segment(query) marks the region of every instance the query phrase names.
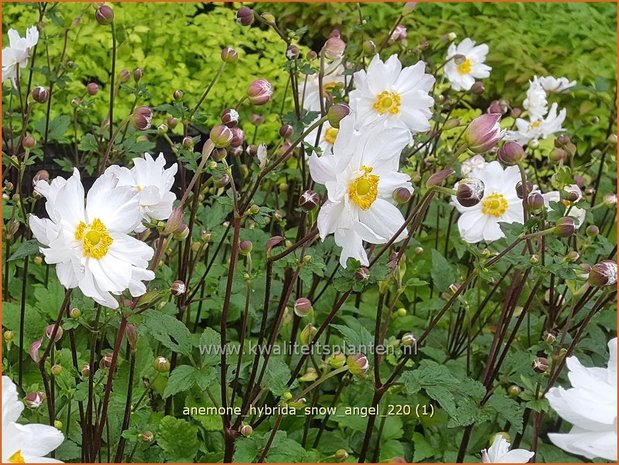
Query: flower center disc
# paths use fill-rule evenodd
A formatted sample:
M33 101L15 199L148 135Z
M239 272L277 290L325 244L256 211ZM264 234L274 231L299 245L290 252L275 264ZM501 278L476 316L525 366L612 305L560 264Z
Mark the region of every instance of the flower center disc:
M529 129L536 129L540 127L541 125L541 121L538 120L531 123L530 122Z
M457 69L460 74L468 74L471 72L472 68L472 64L470 59L469 58L465 58L465 60L457 66Z
M324 138L326 142L327 142L332 145L335 143L335 140L338 133L338 129L334 128L328 128L325 132Z
M372 168L363 165L361 169L364 173L349 184L348 191L349 196L352 201L363 210L369 209L377 197L379 176L371 174Z
M82 242L83 246L83 256L96 259L100 259L106 255L113 241L104 224L96 217L91 224L80 222L75 233L75 239Z
M397 114L400 112L400 95L394 92L386 91L382 91L377 97L376 101L373 105L373 107L378 113L382 115L386 113Z
M21 455L21 450L18 450L8 458L8 462L11 463L26 463L24 458L22 454Z
M508 207L508 203L506 199L503 194L497 193L493 193L485 198L482 202L482 213L486 215L497 217L501 217L506 211Z

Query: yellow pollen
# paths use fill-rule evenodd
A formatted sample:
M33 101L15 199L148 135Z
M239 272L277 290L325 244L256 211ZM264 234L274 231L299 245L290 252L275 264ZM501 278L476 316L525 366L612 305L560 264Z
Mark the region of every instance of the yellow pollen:
M465 58L465 60L457 66L457 69L460 74L468 74L471 72L472 68L472 63L470 59L469 58Z
M329 83L324 83L323 86L323 92L326 93L331 93L336 86L337 86L337 82L331 82Z
M327 142L332 145L335 143L335 140L339 130L335 128L328 128L325 132L324 138L326 142Z
M26 463L24 458L22 454L21 455L21 450L18 450L8 458L8 462L11 463Z
M531 123L530 122L529 129L539 128L541 124L541 121L538 120Z
M143 190L143 186L140 184L139 184L136 186L139 193L140 192Z
M366 166L362 166L363 174L350 183L348 187L348 193L351 200L364 211L370 208L370 207L376 199L378 192L378 188L379 176L371 174L373 168Z
M93 258L98 260L105 256L108 252L109 248L113 242L113 240L109 234L107 229L103 223L96 217L91 224L80 222L75 232L75 239L83 243L83 256Z
M400 110L400 95L394 92L386 91L382 91L377 97L376 101L373 105L373 107L378 113L382 115L388 112L392 114L399 114Z
M504 195L499 193L494 193L487 196L482 202L482 213L486 215L497 217L501 217L506 211L508 207L508 202Z

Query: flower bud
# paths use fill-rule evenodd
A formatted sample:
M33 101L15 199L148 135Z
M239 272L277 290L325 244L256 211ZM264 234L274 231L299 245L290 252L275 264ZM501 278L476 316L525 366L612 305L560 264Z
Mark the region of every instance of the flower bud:
M107 370L111 367L113 355L112 353L107 353L100 359L99 366L102 369L106 368Z
M222 124L230 128L235 127L238 125L240 119L239 114L237 110L232 108L229 108L224 110L221 114L220 119Z
M516 185L516 191L518 198L523 199L525 194L525 189L523 189L523 185L522 181L519 181ZM526 180L524 186L526 187L526 191L527 195L532 192L533 188L533 184L530 181Z
M508 110L508 106L506 105L505 105L504 101L495 100L490 103L490 104L487 110L488 115L489 114L497 114L501 115L505 114Z
M510 385L507 391L509 396L513 398L517 398L520 394L522 391L522 390L519 386L515 385Z
M567 253L564 258L564 261L568 263L573 263L577 262L580 258L580 254L576 251L575 252L574 250Z
M24 398L24 403L28 408L33 409L40 408L43 403L46 397L44 392L40 391L36 391L34 392L29 392Z
M87 85L86 90L87 88L87 93L92 96L96 95L99 91L99 87L97 83L93 82L91 82Z
M330 125L334 128L339 129L341 120L350 114L350 107L346 104L342 103L338 103L330 106L327 112L327 117Z
M90 366L88 363L84 363L81 367L80 371L83 377L89 377L90 375Z
M599 233L599 228L595 225L589 225L586 229L586 235L589 237L596 237Z
M485 89L485 87L482 81L476 81L471 87L470 92L475 95L480 95L484 93Z
M416 339L412 333L406 333L401 337L400 342L402 345L407 346L411 346L416 344Z
M458 202L461 205L465 207L471 207L477 205L483 197L485 189L485 185L480 179L474 178L466 178L458 183L456 194L456 198Z
M326 361L328 365L332 368L336 369L341 367L345 365L346 363L346 356L344 353L340 352L336 352L329 356Z
M156 357L153 363L153 368L157 371L161 373L164 373L169 372L170 368L170 363L166 358L162 356L157 356L159 357Z
M363 376L367 372L369 367L369 363L367 358L364 354L358 353L360 354L354 354L347 357L346 362L349 372L354 375L359 376Z
M144 74L144 73L143 69L138 67L139 68L134 69L133 74L134 81L136 82L136 83L140 81Z
M537 211L543 209L545 204L543 196L538 192L532 192L527 196L526 203L527 208L531 211Z
M313 209L320 204L320 197L315 191L311 190L307 190L303 192L299 198L299 205L304 211L309 211Z
M44 103L48 101L49 97L49 92L46 88L39 86L35 88L34 88L31 94L33 99L34 100L38 103Z
M243 145L245 138L245 134L243 130L238 127L233 127L228 129L233 133L233 137L230 143L230 146L234 148L236 147L240 147Z
M246 256L250 254L253 248L253 245L251 241L247 240L244 240L239 243L239 253L244 256Z
M521 145L517 143L512 141L508 141L499 148L498 153L498 159L504 164L508 166L515 165L519 163L524 159L526 155L524 150Z
M563 198L571 202L576 202L582 199L583 195L580 187L576 184L572 184L564 187L562 193L561 193Z
M154 438L154 434L150 431L143 431L145 432L141 432L139 436L140 438L143 442L148 443L152 442Z
M254 21L254 11L248 7L243 6L237 11L236 18L237 22L243 26L247 26L251 25Z
M162 136L168 133L168 127L164 122L157 127L157 134Z
M603 202L605 206L610 207L608 208L613 207L617 205L617 195L613 193L609 194L606 194L603 199Z
M323 52L325 57L331 60L334 60L342 57L344 53L346 47L346 43L338 36L334 36L329 38L325 43L323 47Z
M335 453L335 459L340 462L345 460L347 459L349 455L345 449L338 449Z
M411 199L412 195L411 191L408 189L404 187L399 187L393 191L392 196L393 200L397 203L402 204L406 203Z
M318 331L316 327L310 323L304 327L299 336L301 343L305 345L309 345L313 338L314 338Z
M25 135L22 141L22 146L25 150L29 150L33 149L36 145L36 141L34 137L31 135Z
M170 288L170 291L172 295L178 296L184 294L186 291L186 287L184 282L180 280L175 280L172 284Z
M114 18L114 13L111 7L106 5L102 5L96 10L95 14L95 18L98 23L102 25L108 25L112 23Z
M430 176L426 182L426 187L429 188L433 187L438 186L444 182L448 177L455 173L455 171L451 169L445 169L434 173Z
M146 130L151 126L153 114L151 108L144 106L138 106L134 111L132 118L135 127L139 130Z
M37 339L39 340L36 340L30 345L29 350L29 354L31 358L35 363L39 363L41 359L41 357L39 353L40 348L42 344L42 339Z
M246 424L242 426L239 431L241 435L245 437L249 437L251 436L253 432L253 428L249 425Z
M51 324L46 327L45 334L46 338L51 340L54 332L55 325ZM63 330L61 326L58 326L56 332L54 336L54 342L57 342L62 338L63 334Z
M592 267L589 273L588 282L593 286L610 286L616 284L617 280L617 263L610 260L603 260Z
M554 142L555 147L557 148L561 148L570 143L571 141L570 136L566 134L562 134L558 136L557 136Z
M363 44L363 50L366 55L374 55L376 52L377 48L375 42L371 40L365 40Z
M296 59L299 55L300 52L298 47L295 45L291 45L287 48L286 55L287 59L292 60Z
M279 130L279 134L282 138L287 139L289 139L294 133L294 129L291 125L287 124L283 124L280 128Z
M550 152L548 156L550 161L556 163L557 163L565 159L567 154L566 153L563 149L559 148L555 148Z
M467 127L464 132L463 137L468 149L475 153L481 153L486 152L495 147L502 136L502 132L499 123L501 115L496 113L491 114L484 114L474 119Z
M297 299L294 305L294 312L297 316L302 317L308 316L313 310L312 303L309 299L304 297Z
M129 323L128 323L125 330L125 334L127 338L127 340L131 349L135 351L137 347L138 337L138 333L136 325Z
M535 372L540 373L545 373L548 369L549 366L547 358L543 357L536 357L533 362L532 367Z
M188 237L189 233L189 229L187 225L183 223L172 233L172 235L175 240L182 241L184 240Z
M178 124L178 120L176 118L172 117L168 117L167 119L166 117L166 123L169 128L173 130L177 125Z
M563 217L556 221L554 229L555 234L560 237L568 237L574 234L577 228L576 229L574 218L567 216Z
M216 162L219 162L225 159L227 155L228 154L226 149L224 148L216 148L212 151L211 155L211 159Z
M273 93L272 85L268 80L264 79L257 79L252 82L249 86L247 91L247 95L251 103L255 105L262 105L267 103L271 100Z
M269 238L266 243L266 254L268 257L272 248L280 244L285 241L285 238L281 236L274 236L270 238Z
M119 77L118 75L119 82L124 83L128 82L131 77L131 73L126 69L124 69L119 72Z
M176 101L182 100L184 93L182 90L178 89L179 90L175 90L173 94L173 99Z
M233 48L229 47L225 47L221 52L221 58L223 62L232 64L237 62L239 60L239 56L237 51Z
M306 370L304 375L297 379L301 382L312 382L319 378L319 376L315 368L309 366Z
M387 42L391 44L396 43L405 44L407 37L407 30L405 26L399 23L393 30Z
M211 129L210 134L210 138L217 148L224 148L229 146L232 141L234 136L232 130L228 127L224 125L216 125Z
M76 97L71 100L71 105L76 108L80 106L82 104L82 100L81 99Z

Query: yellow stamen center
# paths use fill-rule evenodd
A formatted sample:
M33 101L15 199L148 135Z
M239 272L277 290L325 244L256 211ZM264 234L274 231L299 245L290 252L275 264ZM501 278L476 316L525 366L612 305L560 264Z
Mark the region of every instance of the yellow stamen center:
M109 234L107 229L103 223L96 217L91 224L80 222L75 232L75 239L82 242L83 248L83 256L93 258L98 260L105 256L108 252L109 248L113 242L113 240Z
M376 199L378 192L378 188L379 176L371 174L373 168L366 166L362 166L363 174L350 183L348 187L348 193L351 200L364 211L370 208L370 207Z
M471 72L472 68L472 63L470 59L469 58L465 58L465 60L461 63L457 65L457 69L460 74L468 74Z
M541 124L541 121L538 120L531 123L530 122L529 129L532 129L539 128Z
M501 217L506 211L508 207L508 202L504 195L499 193L494 193L487 196L482 202L482 213L486 215L497 217Z
M377 97L376 101L373 105L373 107L378 113L382 115L388 112L392 114L399 114L400 110L400 95L394 92L386 91L382 91Z
M332 82L328 83L324 83L323 86L323 93L331 93L336 86L337 86L337 82Z
M21 450L18 450L8 458L8 462L11 463L26 463L24 458L22 454L21 455Z
M328 128L325 132L324 138L326 142L327 142L332 145L335 143L335 140L339 130L335 128Z

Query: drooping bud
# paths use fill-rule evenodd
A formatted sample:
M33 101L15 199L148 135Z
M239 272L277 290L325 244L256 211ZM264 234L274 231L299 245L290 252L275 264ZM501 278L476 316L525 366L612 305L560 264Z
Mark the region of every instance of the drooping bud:
M433 187L438 186L444 182L448 177L455 173L455 171L451 169L445 169L432 174L428 179L426 183L426 187L429 188Z
M86 90L87 88L87 93L92 96L96 95L99 91L99 87L97 83L93 82L91 82L87 85Z
M54 333L54 331L55 325L51 324L46 327L45 334L46 338L51 340ZM58 326L55 333L54 338L54 342L57 342L62 338L63 334L63 330L61 326Z
M500 161L504 164L508 166L512 166L517 164L524 160L526 155L524 150L522 146L517 143L512 141L508 141L499 148L497 156Z
M364 354L358 353L360 354L352 354L347 357L346 362L348 369L350 373L356 376L363 376L367 372L369 367L369 363L367 358Z
M111 368L113 355L112 353L107 353L100 359L99 366L102 369L106 368L107 369Z
M172 295L178 296L184 294L186 291L186 286L184 282L180 280L175 280L172 284L170 288L170 291Z
M567 216L561 218L556 221L554 229L554 233L560 237L568 237L572 235L576 232L576 228L575 221L572 217Z
M33 99L38 103L44 103L48 101L49 97L49 92L46 88L39 86L35 88L34 88L31 94Z
M164 373L169 372L170 368L170 363L166 358L162 356L157 356L159 357L156 357L153 363L153 368L157 371L161 373Z
M147 129L151 126L153 114L151 108L144 106L138 106L134 111L132 118L135 127L139 130L143 130Z
M29 350L29 354L31 358L35 363L39 363L41 359L41 356L39 352L40 348L42 344L42 339L38 339L33 342L30 346Z
M216 125L211 129L209 137L216 147L220 148L224 148L229 146L232 141L234 136L232 130L228 127L224 125Z
M237 62L239 60L239 56L237 51L233 48L229 47L225 47L221 52L221 58L223 62L232 64Z
M114 13L111 7L106 5L102 5L96 10L95 14L95 18L98 23L102 25L108 25L112 23L114 18Z
M485 185L480 179L474 178L466 178L459 182L456 192L456 198L458 202L461 205L465 207L471 207L477 205L483 197L485 189Z
M285 238L281 236L274 236L270 238L269 238L266 243L266 255L269 256L272 249L272 248L285 241Z
M237 11L236 18L237 22L243 26L247 26L251 25L254 21L254 14L253 10L248 7L243 6Z
M486 152L495 147L502 136L502 132L499 123L501 115L494 113L492 114L485 114L476 118L469 124L464 132L463 138L468 149L475 153L481 153Z
M127 340L131 349L135 351L137 348L138 337L138 333L136 325L129 323L128 323L125 330L125 334L127 338Z
M294 312L297 316L302 317L308 316L313 310L312 303L309 299L304 297L297 299L294 305Z
M267 103L271 100L273 93L272 85L268 80L264 79L257 79L252 82L249 86L247 91L247 95L251 103L255 105L263 105Z
M330 106L327 112L327 117L330 125L334 128L339 129L341 120L350 114L350 107L346 104L342 103L338 103Z
M90 375L90 366L88 363L84 363L81 367L80 371L83 377L89 377Z
M543 196L538 192L532 192L527 196L526 203L527 208L531 211L537 211L543 209L545 204Z
M549 364L547 358L543 357L536 357L533 362L532 367L535 372L540 373L544 373L548 370Z
M253 245L251 241L247 240L244 240L239 243L238 249L239 247L239 253L244 256L246 256L250 254L253 248Z
M594 265L589 272L588 282L593 286L610 286L616 284L617 280L617 263L610 260L604 260Z

